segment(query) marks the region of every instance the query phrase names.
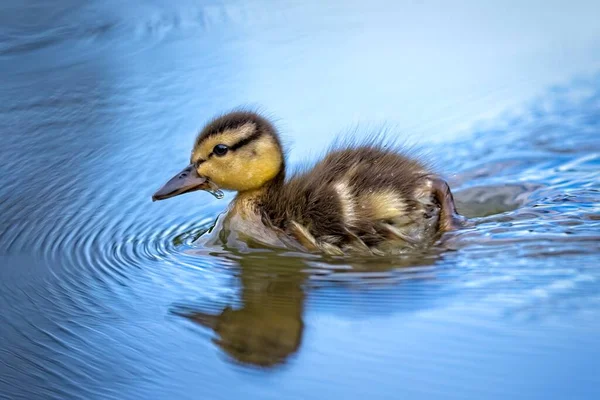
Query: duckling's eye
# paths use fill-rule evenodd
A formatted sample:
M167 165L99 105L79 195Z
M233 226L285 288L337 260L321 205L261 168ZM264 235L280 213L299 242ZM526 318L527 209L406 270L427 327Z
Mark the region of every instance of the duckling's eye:
M223 156L228 152L229 148L227 145L221 144L217 144L213 149L213 153L218 156Z

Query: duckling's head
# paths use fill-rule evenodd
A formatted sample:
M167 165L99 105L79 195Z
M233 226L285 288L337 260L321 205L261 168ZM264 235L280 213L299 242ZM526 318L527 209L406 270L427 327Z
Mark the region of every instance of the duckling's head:
M213 191L221 189L243 192L262 188L284 173L284 158L281 144L275 129L268 120L256 113L247 111L236 111L215 118L204 127L197 137L192 151L189 165L169 181L153 195L153 200L161 200L181 194L199 190Z

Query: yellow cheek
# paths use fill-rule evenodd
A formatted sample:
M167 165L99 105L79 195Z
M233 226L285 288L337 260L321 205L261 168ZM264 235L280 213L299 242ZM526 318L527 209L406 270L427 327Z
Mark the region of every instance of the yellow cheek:
M244 160L234 159L225 169L227 174L219 174L222 187L240 191L255 189L260 187L270 180L274 178L278 171L272 164L261 160Z
M212 181L221 187L223 187L221 181L223 177L227 175L227 171L223 171L222 167L217 164L219 163L212 160L208 160L201 164L198 169L198 173L199 175L207 177Z
M230 157L218 158L214 158L214 157L200 165L198 172L201 175L207 177L221 188L231 190L244 190L243 188L251 172L249 168L242 168L239 161Z
M239 180L243 185L243 189L237 189L240 190L247 190L257 188L263 185L274 178L279 171L280 166L280 162L275 163L265 160L255 160L248 166L240 165L237 175L241 178Z
M231 157L225 157L221 159L212 158L199 166L198 173L207 177L221 188L229 190L241 191L255 189L260 187L276 176L279 170L281 162L281 158L259 159L246 159Z

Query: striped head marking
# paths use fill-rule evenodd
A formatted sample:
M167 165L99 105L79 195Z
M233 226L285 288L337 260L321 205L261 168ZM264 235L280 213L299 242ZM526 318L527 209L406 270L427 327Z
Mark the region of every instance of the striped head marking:
M281 146L275 130L270 122L257 114L250 112L233 112L217 118L207 124L197 137L191 156L191 163L196 169L198 175L205 177L220 187L227 190L242 191L258 189L276 177L283 168L283 156Z

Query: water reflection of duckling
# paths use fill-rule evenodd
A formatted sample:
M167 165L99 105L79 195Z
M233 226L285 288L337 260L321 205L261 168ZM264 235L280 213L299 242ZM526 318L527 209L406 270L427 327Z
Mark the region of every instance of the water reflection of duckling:
M215 311L215 305L204 301L197 303L181 303L173 307L172 313L212 330L215 335L213 341L234 362L262 367L276 367L288 361L301 350L305 325L304 314L310 291L318 289L319 284L327 281L323 269L312 269L307 261L314 257L297 257L283 256L277 252L250 252L246 254L224 255L238 265L235 276L239 278L239 295L234 306L221 306L223 300L230 299L229 295L218 301L219 311ZM429 254L386 257L356 257L360 261L353 260L350 270L346 259L329 260L327 271L333 288L336 282L344 282L339 288L352 287L353 296L370 285L394 284L399 276L395 273L405 267L411 267L411 271L400 279L430 280L432 276L425 267L421 275L414 270L416 266L427 267L435 263L437 256L434 252ZM408 307L419 307L419 301L406 303ZM397 312L399 307L391 305L391 312ZM355 312L357 304L348 303ZM311 277L315 279L316 287L311 284ZM375 306L380 312L387 313L379 306Z
M349 253L374 254L391 253L430 244L442 233L458 226L461 218L456 212L452 195L448 185L419 162L377 143L335 149L330 152L309 171L297 173L286 181L284 155L278 135L270 122L256 113L241 111L227 114L212 120L198 135L192 152L190 165L168 182L153 196L153 200L160 200L200 189L220 193L219 189L232 190L238 193L220 227L220 240L229 241L233 232L236 239L241 237L270 246L300 249L334 255Z
M196 308L176 311L175 313L183 316L198 324L212 329L216 334L215 343L235 361L245 364L250 364L262 367L272 367L283 363L293 354L297 352L300 346L304 327L303 318L305 296L303 285L306 276L302 271L305 265L297 260L276 258L272 259L254 259L250 257L240 259L241 306L237 308L227 307L218 314L204 312Z

